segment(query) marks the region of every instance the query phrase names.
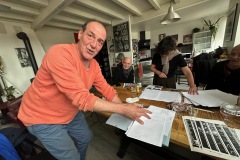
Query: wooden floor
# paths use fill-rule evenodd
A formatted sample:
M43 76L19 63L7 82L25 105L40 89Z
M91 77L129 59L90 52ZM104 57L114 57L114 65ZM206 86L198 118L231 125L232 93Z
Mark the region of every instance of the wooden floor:
M86 113L85 116L90 127L93 132L93 140L88 149L87 154L86 160L119 160L122 158L120 158L115 154L118 152L118 148L120 144L120 136L115 133L116 129L116 128L106 124L105 121L108 120L104 117L98 114L94 113L93 115L90 113ZM162 158L134 144L131 144L128 149L126 154L125 155L122 159L125 160L164 160L164 158ZM102 123L99 122L99 118L100 120Z

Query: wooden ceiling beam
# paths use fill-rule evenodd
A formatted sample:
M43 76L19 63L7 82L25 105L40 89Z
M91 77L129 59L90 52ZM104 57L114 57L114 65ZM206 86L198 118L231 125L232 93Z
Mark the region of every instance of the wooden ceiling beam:
M120 20L124 19L124 16L108 8L101 5L98 5L100 4L92 1L80 0L78 0L75 2L83 5L87 7L95 10L102 13L118 19Z
M142 16L142 12L137 8L133 5L127 1L125 0L112 0L112 1L121 6L132 13L138 16Z
M159 3L155 0L148 0L150 4L154 7L155 10L159 10L160 8L160 7Z
M52 1L48 1L50 2L48 6L49 7L47 7L42 10L41 11L40 15L36 18L32 24L32 28L36 30L37 29L43 26L44 25L57 15L61 12L62 12L64 8L65 8L75 1L76 0L54 0Z

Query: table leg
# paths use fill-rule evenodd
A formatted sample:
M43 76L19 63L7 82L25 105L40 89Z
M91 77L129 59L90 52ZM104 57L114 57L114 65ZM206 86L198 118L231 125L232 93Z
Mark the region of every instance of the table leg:
M119 149L117 153L117 155L118 157L123 158L127 150L127 149L131 142L131 139L124 134L122 134L120 145Z

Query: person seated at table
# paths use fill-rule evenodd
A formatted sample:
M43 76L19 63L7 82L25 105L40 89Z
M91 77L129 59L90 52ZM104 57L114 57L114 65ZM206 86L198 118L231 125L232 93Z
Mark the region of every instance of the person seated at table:
M236 95L239 95L240 91L240 44L239 44L232 49L230 54L228 56L228 60L219 62L214 65L210 74L210 76L207 84L206 89L218 89L224 92L229 93Z
M133 83L134 79L134 71L132 65L131 59L129 57L125 57L122 62L122 64L118 64L116 68L113 73L113 84L118 86L119 85L121 84L119 83Z
M176 49L176 45L174 40L169 36L168 36L158 43L157 49L157 53L155 53L152 59L152 63L150 67L151 71L155 72L154 73L153 85L160 85L164 87L177 89L176 88L176 72L179 66L187 79L190 87L188 93L190 94L197 94L197 88L194 83L194 79L191 71L188 67L187 64L182 56Z

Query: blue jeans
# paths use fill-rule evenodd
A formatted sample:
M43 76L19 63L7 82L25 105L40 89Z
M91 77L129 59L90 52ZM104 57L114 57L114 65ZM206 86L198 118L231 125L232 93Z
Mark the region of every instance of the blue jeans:
M90 142L92 138L92 133L88 125L82 112L79 112L72 121L68 124L40 124L29 126L27 128L31 134L35 135L41 142L44 146L53 156L59 160L85 160L86 153L88 145Z

